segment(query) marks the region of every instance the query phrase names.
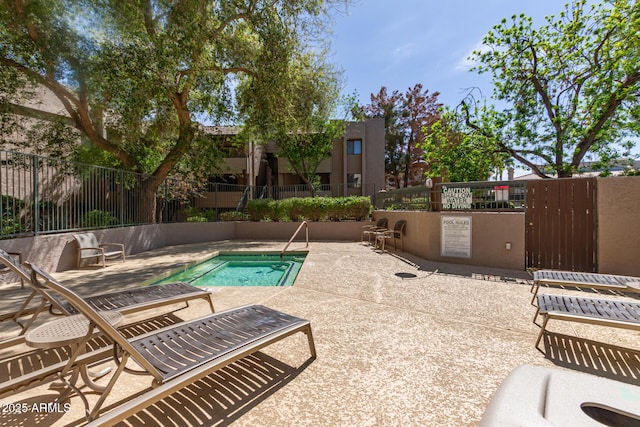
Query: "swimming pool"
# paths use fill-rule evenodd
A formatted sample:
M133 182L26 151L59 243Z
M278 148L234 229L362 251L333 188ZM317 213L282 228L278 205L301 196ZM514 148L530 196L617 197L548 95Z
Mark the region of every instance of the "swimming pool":
M196 264L181 269L160 280L153 282L157 284L181 281L196 286L204 287L209 286L292 286L306 257L306 253L288 253L281 259L279 253L235 253L223 253Z

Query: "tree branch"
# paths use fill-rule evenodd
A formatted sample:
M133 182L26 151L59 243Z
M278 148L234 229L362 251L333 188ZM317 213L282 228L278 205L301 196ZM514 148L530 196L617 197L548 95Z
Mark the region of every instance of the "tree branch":
M75 124L73 120L70 117L37 109L16 104L12 103L8 103L8 112L14 114L35 119L49 122L53 123L57 123L61 122L68 126L74 126Z
M620 97L621 93L637 84L640 80L640 71L637 71L626 77L618 89L618 90L611 94L603 109L602 113L599 118L587 131L582 139L577 145L570 165L577 168L587 152L595 142L598 134L610 118L614 115L616 110L624 101L624 97Z
M247 8L244 12L238 13L231 16L226 20L220 23L220 25L216 28L215 33L217 35L221 33L225 30L227 26L236 21L245 19L251 16L257 4L257 0L252 0Z
M465 124L485 137L496 142L501 149L517 160L526 165L529 166L534 173L542 178L551 178L543 173L537 165L530 161L520 154L522 151L515 150L504 143L493 135L471 121L467 105L463 99L461 105L465 114ZM544 158L545 157L538 153L530 152L530 154L535 154Z

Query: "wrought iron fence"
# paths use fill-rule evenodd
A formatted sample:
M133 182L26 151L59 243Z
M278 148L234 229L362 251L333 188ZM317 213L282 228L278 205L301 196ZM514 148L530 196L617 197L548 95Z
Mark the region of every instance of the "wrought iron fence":
M138 200L141 200L140 189L141 175L120 170L88 165L40 156L0 150L0 238L34 235L86 229L128 226L138 223L137 219Z
M485 181L483 182L446 183L438 183L433 190L425 186L410 187L394 190L378 192L374 198L374 205L377 209L394 210L413 210L442 211L465 210L498 211L525 210L527 185L526 181ZM435 193L436 197L432 197Z
M414 187L408 187L394 190L378 192L374 197L374 205L376 209L393 210L432 210L431 193L431 189L425 186L418 186Z
M143 196L143 175L120 170L78 163L36 155L0 150L0 239L63 232L135 225L149 222L149 215L141 215L153 208L145 205L147 198ZM217 220L220 212L245 209L248 200L263 198L280 199L294 197L307 197L312 194L305 185L277 186L250 186L219 183L207 183L202 185L170 177L162 183L156 195L155 222L174 222L185 221L191 211L197 211L208 220ZM354 195L374 196L376 187L369 183L356 188L352 184L320 185L316 190L315 195L336 197Z
M451 210L515 211L525 210L526 202L527 181L479 181L477 182L449 183L440 183L436 184L436 191L440 196L439 209L444 211Z
M249 200L268 198L278 200L295 197L311 197L312 193L306 185L264 186L250 186L221 183L208 183L203 190L196 195L191 202L191 206L198 211L193 214L213 220L218 217L219 213L236 210L243 211ZM315 196L340 197L360 195L372 197L376 194L376 187L373 183L355 187L351 184L324 184L315 188Z

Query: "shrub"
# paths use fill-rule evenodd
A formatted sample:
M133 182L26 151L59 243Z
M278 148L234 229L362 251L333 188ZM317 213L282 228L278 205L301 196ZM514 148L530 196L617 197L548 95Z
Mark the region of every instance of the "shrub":
M21 209L24 207L25 203L20 199L5 195L0 195L0 202L1 206L0 213L0 235L6 235L17 234L26 231L21 219L20 214Z
M184 213L186 217L186 222L201 222L216 221L216 213L214 209L201 209L189 206L184 209ZM204 221L201 219L204 218Z
M362 220L370 216L372 209L370 198L365 196L352 196L339 198L323 197L290 198L279 201L268 199L251 200L248 205L249 219L253 221L265 220L270 221L300 221L304 220L313 221L330 220L337 221L347 219Z
M108 212L100 210L93 210L88 212L81 218L80 223L80 228L103 228L108 227L114 225L118 223L118 219L112 215Z
M187 222L197 222L201 223L204 222L208 222L207 218L206 217L198 216L191 216L186 219Z
M201 212L200 216L204 216L207 220L208 221L216 221L217 217L216 213L214 209L205 209Z
M276 212L275 207L277 202L271 199L253 199L255 200L250 200L247 206L249 217L251 221L274 220L275 214Z
M226 212L220 213L219 218L220 221L246 221L250 218L249 217L248 215L242 212L234 211L228 211L230 212Z

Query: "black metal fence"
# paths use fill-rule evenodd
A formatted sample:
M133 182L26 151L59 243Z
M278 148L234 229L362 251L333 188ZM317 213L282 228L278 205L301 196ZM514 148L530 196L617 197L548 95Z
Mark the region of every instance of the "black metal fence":
M152 210L152 206L144 206L150 200L143 195L143 175L120 170L78 163L36 155L0 150L0 239L43 234L135 225L149 222L149 215L140 214ZM176 178L167 178L161 185L156 195L155 222L177 222L186 220L190 216L205 216L207 220L217 220L220 212L244 210L249 200L263 198L281 199L293 197L307 197L312 194L305 185L277 186L250 186L219 183L208 183L201 185ZM339 197L353 195L373 196L376 192L375 185L336 184L318 186L314 195Z
M376 209L391 210L425 210L429 211L433 209L431 198L431 188L424 186L416 186L387 191L382 191L377 193L374 198L374 205Z
M254 199L271 199L278 200L296 197L311 197L312 193L306 185L262 186L250 186L221 183L209 183L191 201L191 208L186 210L188 215L191 210L197 216L206 217L211 220L215 220L220 213L237 210L242 211L246 208L248 201ZM338 197L353 196L364 196L373 197L376 193L376 184L365 184L356 188L351 184L326 184L315 187L314 196Z
M447 211L464 210L503 211L508 211L512 210L519 211L524 210L526 206L527 181L486 181L455 183L439 183L435 186L440 198L439 203L439 210Z
M377 209L396 210L458 211L478 210L483 211L520 211L525 209L526 203L527 181L484 181L482 182L445 183L437 183L433 189L424 186L410 187L395 190L378 192L374 198L374 205Z
M54 233L73 230L124 226L136 224L136 202L139 198L141 175L119 170L77 163L35 155L0 150L0 237L4 238L26 235Z

